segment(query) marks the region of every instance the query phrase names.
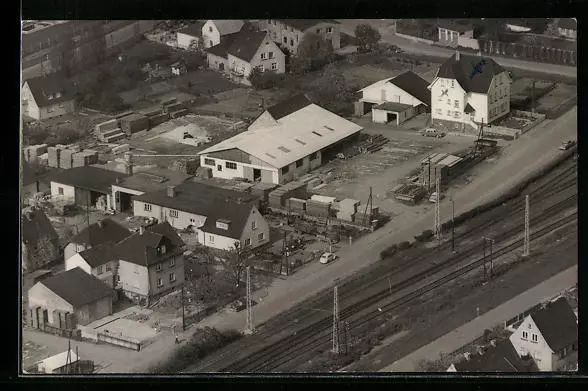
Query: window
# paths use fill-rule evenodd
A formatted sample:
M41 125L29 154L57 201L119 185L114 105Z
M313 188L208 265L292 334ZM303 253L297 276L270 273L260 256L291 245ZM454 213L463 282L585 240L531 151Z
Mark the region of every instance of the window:
M162 266L161 264L157 264L156 267L156 271L160 271L162 270Z
M97 274L99 275L103 274L103 266L98 266L97 269Z
M287 44L287 37L283 37L283 43L286 44Z
M442 109L436 109L436 113L438 114L442 114Z
M311 161L317 159L317 153L315 152L311 154L310 155L310 159Z
M169 282L173 283L174 282L176 281L176 277L175 272L174 274L173 272L169 274Z
M174 210L170 209L169 212L169 216L174 218L178 218L179 214L180 213L176 210Z
M249 238L248 237L245 241L245 246L247 246L251 245L251 239Z
M282 174L287 174L289 171L289 166L286 166L282 168Z
M263 60L267 59L267 53L263 52L265 53L261 53L261 59Z
M252 231L253 230L255 230L257 228L256 223L256 222L254 219L251 224Z
M277 70L278 68L277 63L273 62L275 63L272 63L271 69L273 70Z
M294 46L294 40L292 39L290 39L290 46Z
M270 58L268 59L273 59L274 57L274 52L269 52L268 57Z
M522 333L522 338L524 339L528 339L528 332L524 331Z
M54 111L54 107L52 106L48 106L47 108L47 112L51 113L52 112Z
M321 32L321 29L317 29L316 32L318 34L322 33Z
M290 27L290 32L293 32L294 31L293 27Z
M213 235L210 235L209 234L208 239L210 243L214 243L214 237Z
M327 27L326 30L327 33L332 33L332 29L333 31L332 27Z
M160 278L158 278L157 281L157 287L163 287L163 280Z
M532 334L532 340L533 342L537 342L538 341L538 337L537 334Z
M58 193L59 195L63 195L64 193L64 189L62 187L58 187Z
M212 32L213 30L211 26L209 26L209 32Z
M459 101L457 100L454 101L454 106L455 108L459 108Z
M449 110L447 110L447 116L451 116L451 111Z
M106 271L111 271L112 269L112 268L110 263L106 263L105 268Z
M209 44L211 47L214 46L213 43L212 39L211 41L210 39Z
M145 203L144 206L144 211L148 211L148 212L152 211L152 205L147 203Z
M226 168L236 170L237 168L237 164L233 162L226 162Z
M454 117L457 118L459 118L460 114L459 111L455 111L454 113Z
M215 161L214 159L206 158L204 160L205 165L215 166Z
M258 239L259 241L263 241L264 239L264 233L262 232L258 234Z
M115 278L115 280L118 284L120 281L120 275L117 274Z
M217 165L217 171L222 171L222 165Z
M303 166L303 159L300 159L296 161L296 167L298 168Z
M451 88L454 88L454 80L451 80Z
M447 99L447 104L450 105L451 105L451 99Z

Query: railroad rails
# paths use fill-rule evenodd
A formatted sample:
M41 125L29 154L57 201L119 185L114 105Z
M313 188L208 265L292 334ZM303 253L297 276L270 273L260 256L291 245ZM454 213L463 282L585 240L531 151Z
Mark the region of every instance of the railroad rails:
M330 342L332 319L330 311L333 293L329 290L258 327L258 333L222 350L208 359L199 371L213 371L248 372L287 369L290 363ZM372 311L371 307L378 306L384 311L403 304L399 300L409 301L410 297L426 287L419 288L394 301L388 301L391 297L449 268L453 268L480 253L480 245L464 248L460 244L458 254L450 255L450 242L441 242L436 248L398 264L390 265L385 262L378 263L366 273L339 283L340 319L348 322L352 331L370 320L362 321L361 316L370 319L365 313L381 316L381 312ZM528 193L533 201L531 213L531 223L534 228L552 219L565 209L574 206L577 201L576 176L577 164L563 164L545 177L530 185ZM495 226L509 222L504 216L520 216L520 224L512 225L494 237L498 246L511 238L521 235L523 231L524 200L520 197L494 209L482 215L474 218L474 225L468 223L469 230L461 235L456 235L456 240L465 240L481 237L482 233ZM479 267L483 261L478 259L431 283L429 290L468 272L473 268ZM496 256L520 247L522 238L495 251ZM533 233L531 238L536 239L554 228L549 226ZM402 275L404 270L419 267L423 269L408 275ZM431 267L431 256L433 252L440 260ZM390 284L391 273L400 281ZM317 307L323 307L318 311L308 310ZM575 219L574 215L565 218Z

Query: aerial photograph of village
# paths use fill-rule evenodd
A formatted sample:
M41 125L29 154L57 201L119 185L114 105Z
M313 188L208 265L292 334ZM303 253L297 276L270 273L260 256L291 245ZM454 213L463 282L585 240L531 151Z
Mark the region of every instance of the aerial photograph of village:
M169 375L210 374L369 374L578 372L577 19L569 18L465 19L68 20L23 20L21 24L20 231L20 373L23 377L131 374Z

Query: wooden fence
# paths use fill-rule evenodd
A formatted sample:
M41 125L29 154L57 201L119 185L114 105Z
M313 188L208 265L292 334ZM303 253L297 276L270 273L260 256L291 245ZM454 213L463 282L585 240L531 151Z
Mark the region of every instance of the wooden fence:
M543 62L562 65L577 66L577 50L570 50L511 42L503 42L491 40L479 40L480 52L491 55L501 55L506 57L517 58L522 60Z

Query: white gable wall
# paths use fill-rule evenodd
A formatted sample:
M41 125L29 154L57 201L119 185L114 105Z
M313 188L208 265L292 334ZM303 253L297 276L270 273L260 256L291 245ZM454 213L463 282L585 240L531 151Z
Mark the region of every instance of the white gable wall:
M78 267L85 271L88 274L92 274L92 270L90 266L85 260L79 253L77 253L65 260L65 271L70 270L75 268Z
M241 238L241 244L242 248L245 248L245 241L250 238L250 244L249 248L255 248L265 244L269 242L269 226L267 222L260 213L256 207L253 207L248 218L243 231ZM263 233L263 237L261 240L259 237L260 233ZM255 221L255 228L253 228L253 224Z
M204 25L202 29L203 44L205 48L210 48L208 47L214 46L220 43L220 37L221 39L220 33L218 29L212 20L208 20Z
M38 306L48 310L48 320L50 323L54 323L53 316L53 311L57 310L74 313L74 309L72 305L60 297L40 282L37 282L28 292L28 301L29 309Z
M362 91L363 95L362 100L372 103L380 103L389 102L405 104L415 106L424 103L392 83L387 82L373 87L368 87Z
M465 91L455 79L436 78L431 85L431 115L432 119L438 119L457 122L464 122L464 110L465 106L468 102ZM447 95L442 95L442 91L448 90Z
M552 351L546 342L537 326L531 316L527 316L517 329L509 338L513 346L520 356L530 354L535 360L540 371L552 371ZM533 335L537 335L537 342L533 342Z
M133 212L134 216L139 216L148 218L152 217L156 218L159 222L168 221L174 228L181 229L185 229L187 226L192 225L199 228L204 222L206 217L192 213L174 209L141 201L133 200ZM175 212L177 212L177 217L175 216Z
M279 74L285 73L285 55L275 43L271 39L267 34L265 38L256 52L256 53L250 61L252 69L262 65L265 71L272 71ZM273 53L273 58L269 59L269 52ZM262 59L262 54L266 55L264 59Z
M28 82L25 82L22 90L22 94L23 114L28 116L36 120L40 120L40 110L34 98L29 86Z
M51 189L51 196L57 199L65 201L66 200L71 202L75 202L75 187L51 181L50 185ZM59 188L63 189L63 195L59 195Z

